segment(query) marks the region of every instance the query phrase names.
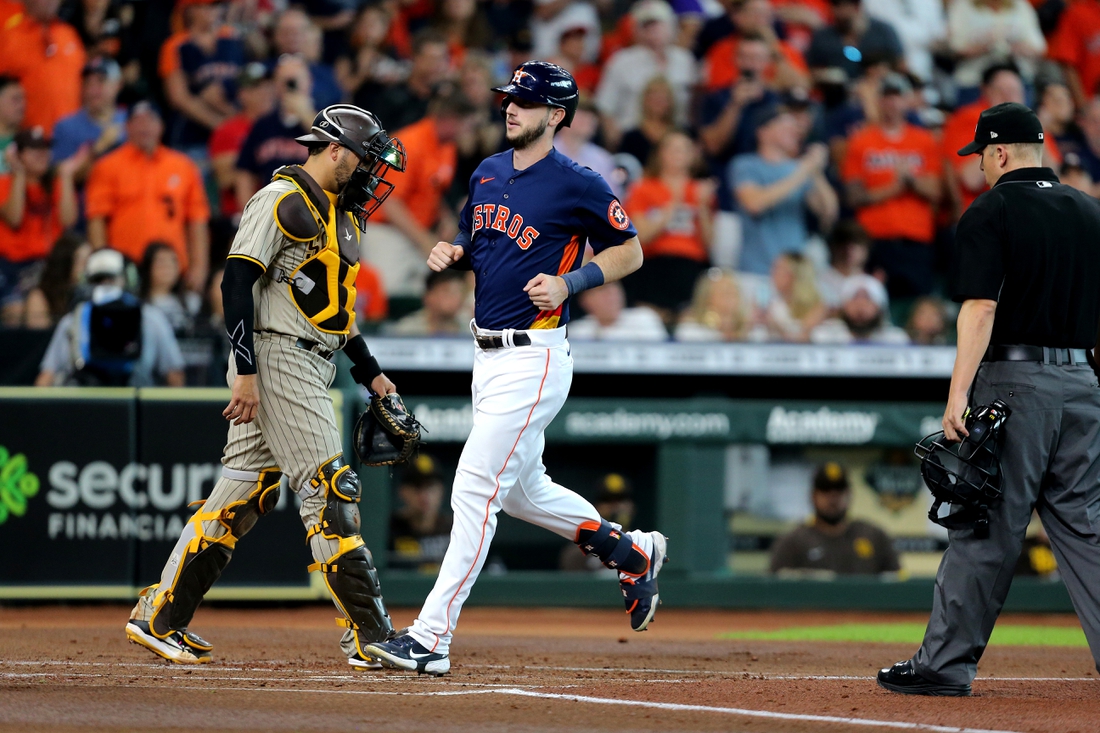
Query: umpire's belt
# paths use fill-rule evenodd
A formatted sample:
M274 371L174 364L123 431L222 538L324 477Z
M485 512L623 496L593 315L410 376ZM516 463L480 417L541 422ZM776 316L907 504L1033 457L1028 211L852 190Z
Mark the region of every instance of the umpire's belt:
M495 350L526 346L551 347L565 343L565 328L526 330L507 329L496 331L479 328L473 320L470 321L470 329L479 348L483 350Z
M1017 362L1039 362L1046 364L1061 366L1066 365L1088 365L1088 351L1084 349L1075 349L1021 345L990 345L982 360L986 362L1004 361Z

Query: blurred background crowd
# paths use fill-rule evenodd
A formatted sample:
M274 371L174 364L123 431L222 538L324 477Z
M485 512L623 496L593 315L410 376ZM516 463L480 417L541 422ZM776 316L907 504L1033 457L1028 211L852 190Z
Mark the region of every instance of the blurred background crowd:
M74 316L97 286L125 293L146 317L144 348L162 348L138 383L224 384L219 274L244 205L279 166L303 162L307 150L295 142L320 108L345 100L371 110L408 147L409 170L393 176L397 190L368 225L358 286L357 314L366 331L414 337L462 334L473 308L467 273L429 274L423 259L437 240L451 240L475 165L504 146L498 96L489 90L527 58L550 59L573 72L583 93L576 119L555 141L562 153L606 176L637 227L646 264L627 280L581 294L571 339L914 344L951 343L952 306L944 298L955 223L986 185L976 157L958 158L954 152L971 139L980 110L1009 100L1036 108L1048 135L1046 162L1071 186L1100 194L1100 0L578 0L0 0L0 317L6 329L55 330L48 355L80 362L82 319ZM55 363L39 375L39 384L65 383L65 364ZM100 248L123 257L88 258Z

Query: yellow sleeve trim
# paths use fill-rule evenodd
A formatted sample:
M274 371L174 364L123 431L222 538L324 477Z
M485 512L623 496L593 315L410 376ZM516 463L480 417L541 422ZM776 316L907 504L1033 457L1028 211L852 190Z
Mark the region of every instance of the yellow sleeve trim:
M226 258L238 258L250 261L258 265L266 272L267 266L263 263L257 259L243 254L232 253Z
M278 208L283 199L290 195L299 194L306 198L304 194L300 194L300 189L296 188L281 195L276 201L275 205L272 210L272 215L279 230L289 239L296 242L310 242L317 238L317 236L306 238L299 238L289 233L283 226L278 216ZM307 204L308 206L308 199L306 199Z

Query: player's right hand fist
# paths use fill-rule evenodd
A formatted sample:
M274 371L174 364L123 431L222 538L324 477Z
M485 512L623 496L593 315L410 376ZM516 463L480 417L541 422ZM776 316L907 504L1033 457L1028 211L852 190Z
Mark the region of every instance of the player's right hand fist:
M464 253L463 247L446 242L440 241L434 247L428 257L427 264L433 271L440 272L449 267L462 257Z

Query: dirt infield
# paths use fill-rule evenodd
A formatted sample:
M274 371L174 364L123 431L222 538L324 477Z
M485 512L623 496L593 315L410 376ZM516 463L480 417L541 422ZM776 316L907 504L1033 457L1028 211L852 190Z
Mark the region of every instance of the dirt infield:
M1100 687L1090 654L1082 648L990 647L970 699L895 696L874 686L875 669L912 654L912 647L887 644L800 643L717 639L722 632L817 624L925 620L910 614L660 611L649 632L633 634L621 612L472 608L465 611L452 651L452 675L438 680L399 672L355 672L339 654L332 609L318 606L292 609L200 609L192 628L216 644L214 664L192 667L167 665L142 648L127 644L122 630L129 609L121 606L0 608L0 731L325 731L525 731L742 731L753 733L864 731L986 731L1094 733L1100 713ZM1075 625L1074 617L1015 615L1004 620L1022 624ZM399 626L410 622L414 612L400 609L392 615Z

